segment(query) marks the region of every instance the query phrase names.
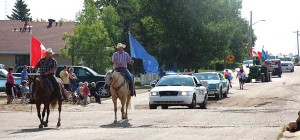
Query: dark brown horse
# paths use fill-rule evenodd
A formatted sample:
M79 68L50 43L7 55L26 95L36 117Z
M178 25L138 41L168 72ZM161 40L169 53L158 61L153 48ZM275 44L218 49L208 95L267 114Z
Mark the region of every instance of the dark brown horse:
M58 117L57 127L60 127L61 125L60 121L61 121L60 115L61 113L62 100L59 100L59 93L53 92L51 92L51 89L48 83L48 82L41 78L30 78L31 84L32 82L32 87L31 91L34 93L35 97L35 101L37 110L37 114L40 120L40 123L39 128L48 127L48 120L50 112L50 103L53 110L58 102L59 119ZM60 88L63 89L63 86L62 81L57 79ZM42 118L40 113L41 105L41 104L44 104L43 112L42 113ZM47 116L46 121L44 121L45 113L47 110ZM64 95L64 90L61 90L63 93Z

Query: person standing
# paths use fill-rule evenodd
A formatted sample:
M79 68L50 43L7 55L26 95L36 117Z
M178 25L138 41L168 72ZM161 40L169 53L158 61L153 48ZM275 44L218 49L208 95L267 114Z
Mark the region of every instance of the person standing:
M28 81L28 74L27 69L28 69L26 64L25 66L24 64L23 69L21 73L21 81L25 81L24 80Z
M71 92L75 92L76 90L76 82L77 78L74 72L74 68L72 67L70 68L69 69L69 76L70 90Z
M11 103L12 89L14 85L14 78L12 74L13 68L14 67L10 67L8 68L7 81L5 85L6 85L7 102L7 104L10 104Z
M90 92L88 86L88 82L84 82L83 91L84 101L84 105L87 105L88 104L87 101L88 96Z
M246 79L245 75L246 76L242 66L241 65L240 69L237 74L236 78L240 79L239 80L240 89L243 89L243 86L245 82L245 77Z
M127 64L131 64L131 66L134 62L131 57L128 53L124 51L124 49L126 46L125 44L119 43L117 45L117 51L113 54L112 58L113 66L114 70L118 72L124 72L126 74L126 78L130 81L129 86L129 88L131 96L135 95L135 92L133 86L134 86L133 79L131 74L127 68Z
M225 80L226 78L229 82L231 89L232 87L232 83L231 82L232 78L232 74L227 70L229 69L226 69L224 74L225 76Z
M70 85L69 79L69 75L67 66L64 66L63 70L60 72L60 78L62 79L64 86L65 89L68 90L69 90L69 83Z
M164 76L166 75L165 69L165 65L163 65L159 68L158 72L159 70L159 79L160 79Z

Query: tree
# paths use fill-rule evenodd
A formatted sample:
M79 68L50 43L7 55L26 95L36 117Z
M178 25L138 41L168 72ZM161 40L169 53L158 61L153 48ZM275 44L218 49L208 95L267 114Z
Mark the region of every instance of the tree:
M84 8L77 18L78 22L73 30L73 34L69 34L65 33L63 40L67 41L64 48L61 50L64 55L74 58L75 64L83 64L92 68L96 71L100 73L105 73L106 69L112 66L111 58L111 54L113 50L114 45L111 38L115 37L111 34L119 34L117 29L115 26L118 20L118 16L112 7L107 8L109 9L104 8L105 12L101 13L97 9L93 0L85 0L84 4ZM107 26L108 24L112 24L108 30ZM106 23L102 20L104 19L107 20Z
M9 18L11 20L18 20L25 21L26 18L29 18L30 14L30 12L29 14L30 9L27 9L27 4L25 4L25 1L21 0L17 0L14 7L13 12L11 15L12 16L8 16L7 14L7 18Z

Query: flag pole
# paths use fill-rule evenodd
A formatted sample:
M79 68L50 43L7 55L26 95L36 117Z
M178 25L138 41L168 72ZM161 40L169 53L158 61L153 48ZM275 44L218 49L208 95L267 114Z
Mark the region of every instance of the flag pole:
M134 72L134 66L133 68L134 63L131 64L132 69L132 73L133 77L132 76L133 80L132 78L133 84L133 92L135 95L136 97L135 88L135 84L134 80L135 82L134 77L135 77ZM130 31L128 31L129 47L130 49L129 48L130 51L130 55L131 53L131 49L132 45L131 47L130 35ZM133 59L132 56L131 59Z

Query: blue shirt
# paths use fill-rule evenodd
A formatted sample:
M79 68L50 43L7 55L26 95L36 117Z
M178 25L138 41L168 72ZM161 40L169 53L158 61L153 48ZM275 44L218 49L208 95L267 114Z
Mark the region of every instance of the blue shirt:
M28 72L24 70L21 72L21 81L26 80L28 80Z
M21 92L25 93L28 92L29 92L29 87L27 86L22 86L21 88Z

